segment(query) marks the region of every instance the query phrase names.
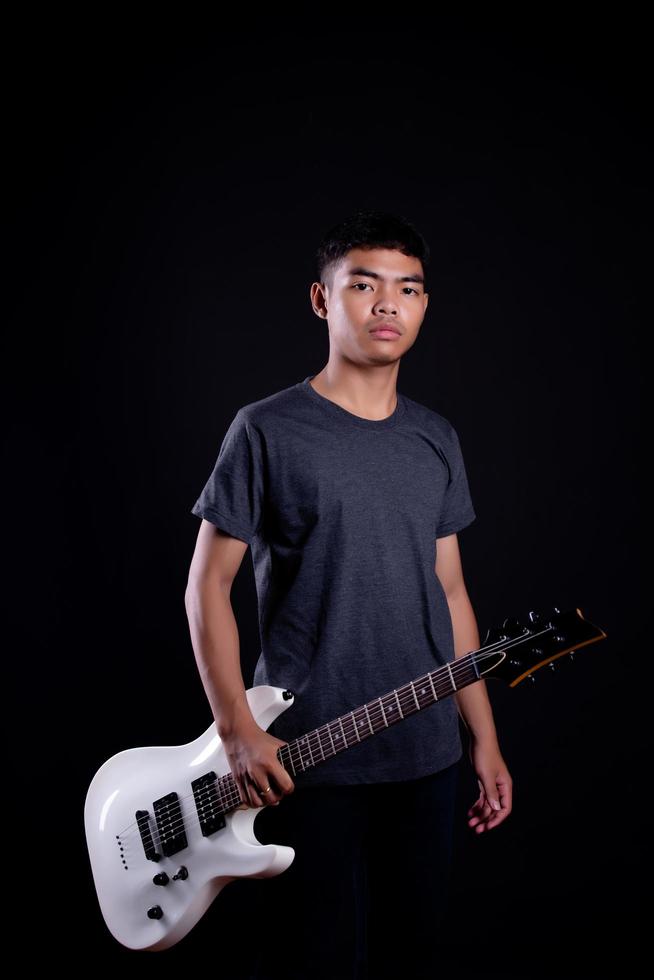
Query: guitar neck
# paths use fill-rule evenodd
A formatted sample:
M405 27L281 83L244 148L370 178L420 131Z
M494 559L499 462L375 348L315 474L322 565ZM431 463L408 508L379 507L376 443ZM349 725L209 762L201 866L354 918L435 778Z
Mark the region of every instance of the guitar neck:
M481 676L476 662L475 651L453 661L355 709L288 743L279 749L277 755L284 768L293 776L312 768L416 713L454 694L466 686L479 680Z
M284 768L293 777L320 764L414 714L454 694L463 688L481 679L479 665L484 649L462 656L327 723L281 746L276 755ZM225 811L237 808L241 802L237 785L231 772L220 778L222 799L232 804L224 807ZM502 659L505 655L503 650L494 649L490 660Z
M537 613L530 613L530 625L521 626L517 620L505 620L502 630L488 631L485 645L395 689L285 744L278 749L277 757L288 774L295 777L416 713L454 694L488 674L502 677L513 687L542 667L575 650L606 637L605 631L584 618L578 608L562 613L555 607L555 615L544 621ZM223 812L241 805L239 790L231 772L219 778L217 788Z

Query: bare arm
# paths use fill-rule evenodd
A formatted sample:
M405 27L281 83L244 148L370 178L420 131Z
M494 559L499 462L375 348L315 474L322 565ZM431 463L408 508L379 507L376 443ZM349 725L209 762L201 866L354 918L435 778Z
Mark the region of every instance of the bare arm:
M214 525L203 519L191 564L185 598L185 604L197 666L215 719L219 735L229 734L241 722L254 722L247 701L240 663L240 646L238 630L230 599L232 585L247 549L247 544L218 530Z
M232 585L248 546L245 542L230 536L203 518L191 564L185 596L185 604L196 662L216 725L244 803L255 806L278 802L282 794L293 791L293 781L276 757L279 747L286 743L268 734L258 726L249 708L240 663L240 645L238 629L230 598ZM271 792L260 796L256 788L265 789L270 784Z
M480 639L476 619L464 580L457 537L456 533L438 539L435 570L447 598L453 627L455 658L461 657L480 646ZM471 736L478 740L497 741L497 735L485 681L481 680L464 688L454 695L459 712Z
M478 834L494 828L512 812L513 781L500 750L492 710L485 683L482 679L465 687L454 695L459 712L467 727L470 739L469 756L476 773L480 790L479 798L468 811L468 826ZM446 596L451 616L454 637L455 659L479 648L480 640L476 618L464 582L457 536L455 533L438 539L435 570Z

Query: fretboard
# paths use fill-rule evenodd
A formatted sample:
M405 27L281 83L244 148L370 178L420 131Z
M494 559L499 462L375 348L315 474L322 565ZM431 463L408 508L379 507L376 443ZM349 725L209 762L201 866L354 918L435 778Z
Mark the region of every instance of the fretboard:
M473 651L369 702L281 746L277 753L278 760L293 778L363 741L416 713L452 695L481 677L477 664L477 654L481 651ZM237 808L241 803L238 787L231 772L220 778L217 788L223 812Z

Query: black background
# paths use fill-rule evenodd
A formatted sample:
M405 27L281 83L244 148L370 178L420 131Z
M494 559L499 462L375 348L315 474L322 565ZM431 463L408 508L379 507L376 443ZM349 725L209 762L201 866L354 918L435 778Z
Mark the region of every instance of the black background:
M466 812L479 791L466 755L462 764L450 946L442 955L460 975L536 975L546 961L554 971L631 955L641 927L637 890L649 832L641 779L638 692L644 663L643 502L645 323L639 293L649 241L644 49L638 22L464 27L438 18L428 30L420 15L353 10L313 29L246 23L164 32L60 22L16 30L5 67L10 308L4 362L10 402L6 412L10 614L17 627L6 657L14 692L8 700L11 789L16 906L28 939L47 931L49 943L31 947L53 959L135 962L106 930L97 904L82 827L84 798L93 774L108 757L129 746L188 743L212 721L190 644L183 596L199 522L191 513L235 410L319 371L328 357L327 328L309 306L313 251L325 229L361 206L398 211L416 223L432 247L430 303L418 340L401 364L398 388L451 419L461 438L477 520L459 536L466 580L482 634L508 617L577 607L609 636L514 689L489 681L501 747L514 781L514 810L501 827L477 837L466 826ZM227 888L188 937L171 951L137 960L141 970L200 961L221 974L246 956L249 922L231 923ZM247 687L259 652L254 581L248 552L233 590ZM280 927L280 949L293 941Z

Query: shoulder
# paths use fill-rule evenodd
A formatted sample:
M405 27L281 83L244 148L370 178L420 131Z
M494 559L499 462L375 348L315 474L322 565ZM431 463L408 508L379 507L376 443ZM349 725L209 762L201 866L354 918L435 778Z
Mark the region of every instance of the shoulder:
M243 405L239 408L233 420L232 425L246 430L248 434L257 433L264 433L280 426L297 405L298 398L297 385L291 385L262 398Z
M457 437L455 428L447 417L433 409L408 397L403 395L407 410L407 413L413 424L417 426L427 434L446 443L452 443Z

